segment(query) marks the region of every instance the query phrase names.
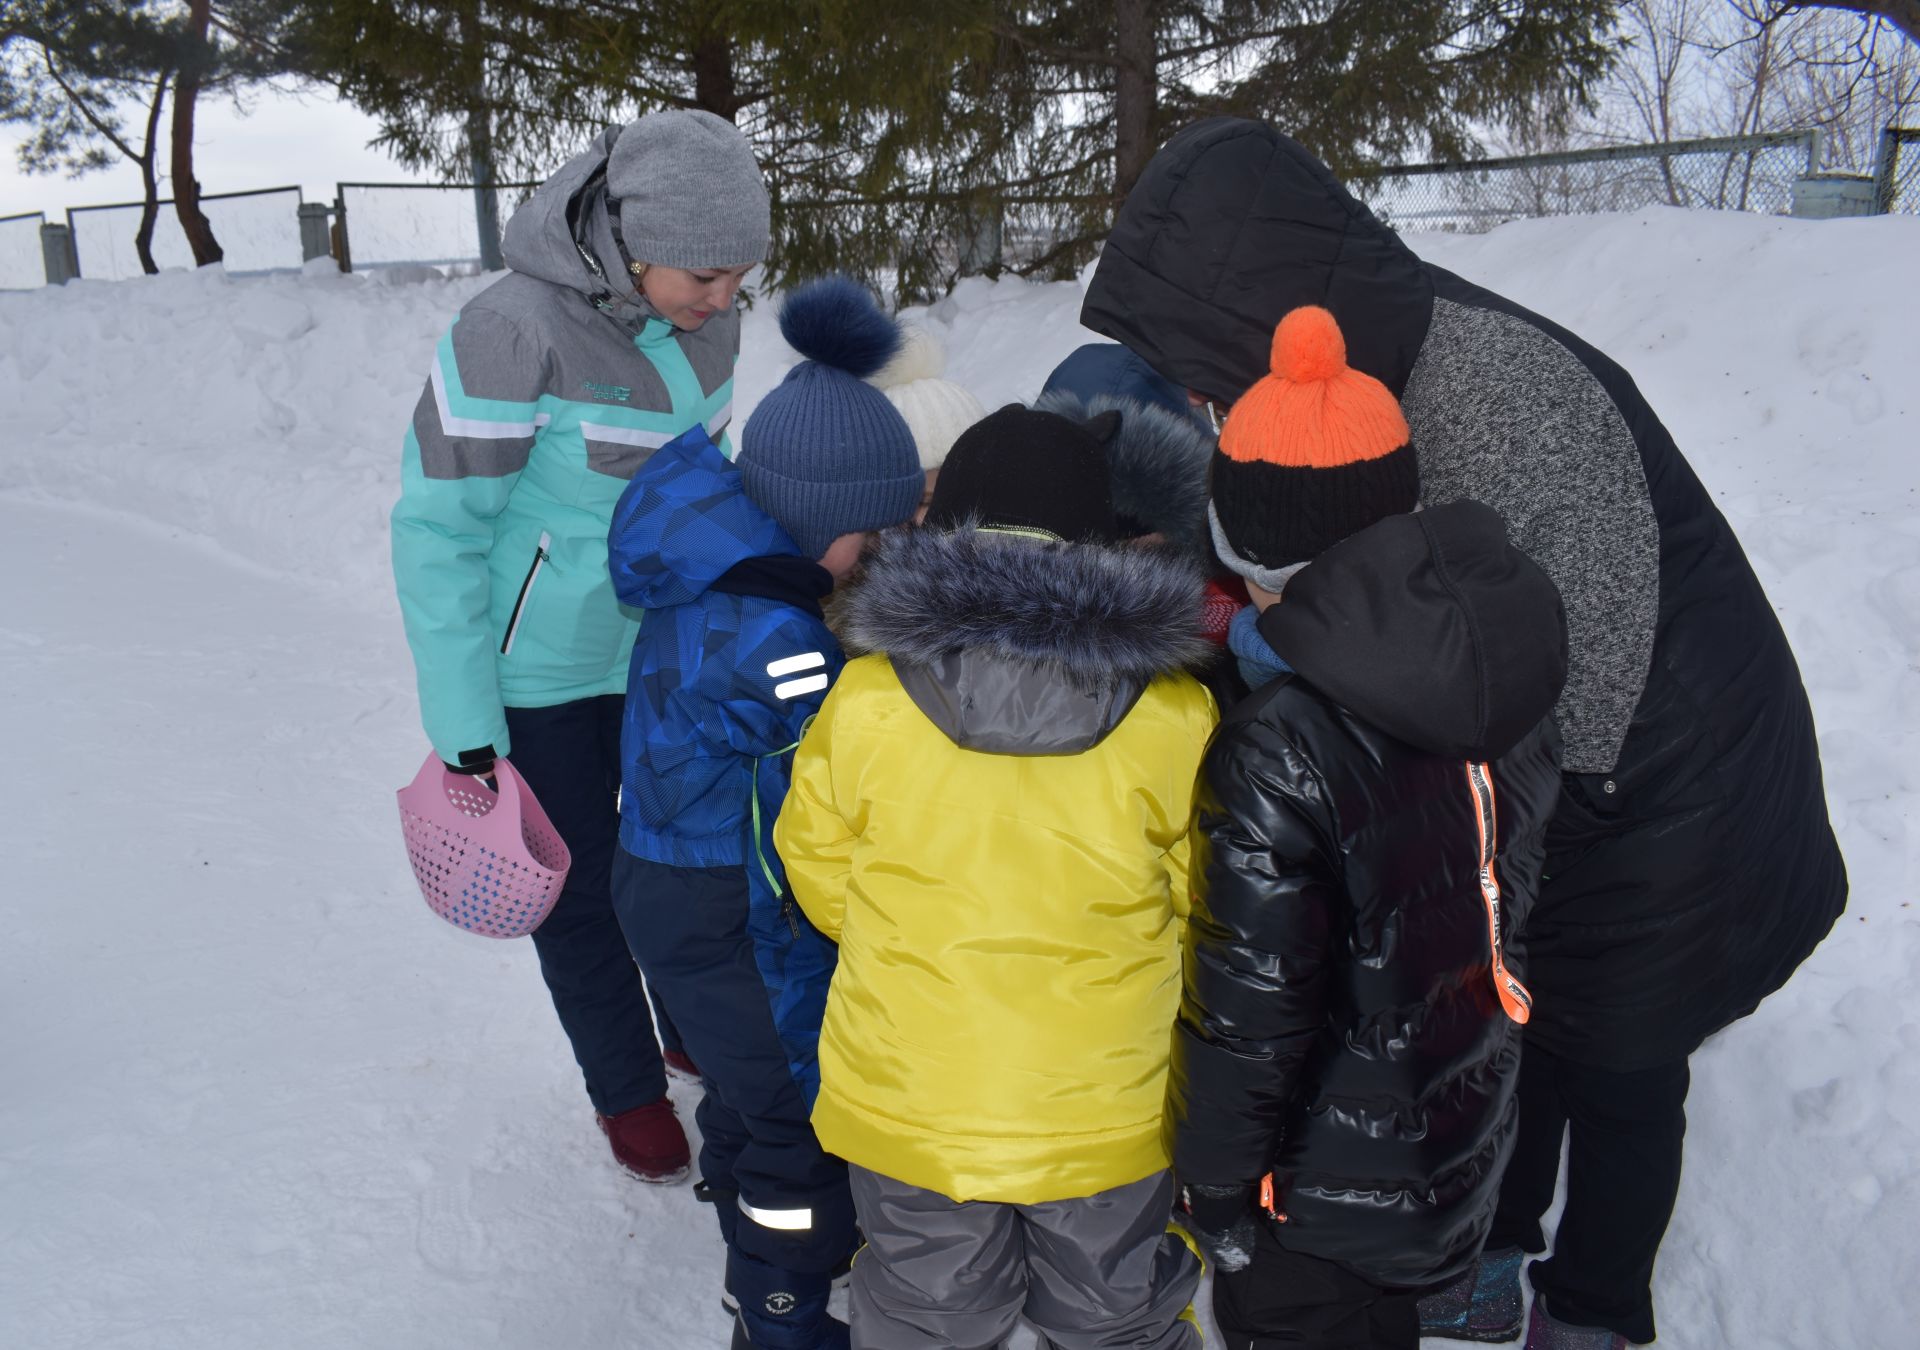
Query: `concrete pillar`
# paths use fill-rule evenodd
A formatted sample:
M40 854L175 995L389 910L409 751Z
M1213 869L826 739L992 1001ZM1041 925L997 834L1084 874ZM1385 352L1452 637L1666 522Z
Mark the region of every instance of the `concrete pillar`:
M302 203L297 207L297 212L303 259L305 261L331 256L330 223L330 208L322 203Z
M70 226L63 223L46 223L39 227L45 275L49 285L61 285L79 276L79 265Z
M1876 213L1877 184L1873 176L1847 173L1808 174L1796 180L1793 188L1791 214L1797 218L1824 219L1871 215Z

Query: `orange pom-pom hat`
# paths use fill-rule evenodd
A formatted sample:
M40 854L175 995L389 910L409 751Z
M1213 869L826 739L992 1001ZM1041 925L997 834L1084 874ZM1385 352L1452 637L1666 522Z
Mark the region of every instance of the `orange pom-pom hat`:
M1235 402L1223 426L1213 468L1212 504L1217 550L1227 564L1252 581L1310 559L1341 539L1389 515L1411 511L1418 501L1418 473L1407 422L1394 396L1378 379L1348 367L1345 339L1330 310L1307 305L1287 313L1276 328L1271 351L1272 370Z

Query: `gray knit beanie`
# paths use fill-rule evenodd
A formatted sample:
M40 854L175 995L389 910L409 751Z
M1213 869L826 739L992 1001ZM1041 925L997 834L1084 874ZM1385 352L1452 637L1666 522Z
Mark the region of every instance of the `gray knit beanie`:
M702 110L672 109L648 114L624 128L614 142L607 169L608 195L616 201L620 235L634 262L681 268L719 268L763 261L769 248L770 208L767 188L748 141L731 122Z

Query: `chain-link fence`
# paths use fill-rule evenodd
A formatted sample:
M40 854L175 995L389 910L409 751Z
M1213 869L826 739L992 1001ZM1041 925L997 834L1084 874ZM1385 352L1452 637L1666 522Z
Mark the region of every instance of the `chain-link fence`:
M342 182L337 185L336 206L344 217L348 259L354 268L411 264L478 267L482 258L476 196L472 184L425 184ZM503 223L539 184L499 184L496 190L496 219Z
M303 260L296 211L302 200L300 187L280 187L243 192L202 195L199 202L224 252L227 271L238 273L300 268ZM67 216L82 277L111 280L144 275L134 240L145 203L128 202L70 208ZM192 252L170 198L159 201L151 250L157 266L194 268Z
M1812 177L1821 166L1819 134L1811 131L1596 149L1523 157L1389 167L1350 183L1367 205L1397 229L1481 232L1517 218L1638 209L1655 204L1784 215L1796 209L1795 182L1823 190L1805 193L1801 215L1846 215L1875 211L1920 214L1920 128L1886 128L1874 174ZM210 195L201 198L232 272L292 269L329 253L344 270L407 264L479 269L484 215L504 222L537 184L500 184L483 212L472 185L342 182L332 205L304 205L298 187ZM134 238L143 204L134 202L74 208L67 212L67 228L46 224L41 212L0 218L0 290L32 287L78 274L107 280L141 275ZM1005 202L972 237L948 242L935 263L950 273L979 270L982 259L1044 261L1052 240L1024 219L1019 199ZM160 202L151 251L160 267L192 267L191 253L170 200ZM858 206L815 211L818 229L844 232L863 229ZM876 229L899 231L891 218L871 222Z
M1888 127L1882 133L1876 170L1877 210L1882 213L1920 214L1920 128Z
M45 222L43 211L0 217L0 290L33 289L45 284L45 275L40 229Z
M1795 180L1820 168L1817 132L1806 131L1575 151L1534 156L1399 166L1353 182L1355 191L1377 215L1398 229L1482 232L1512 220L1554 215L1626 211L1657 205L1784 214L1791 210Z

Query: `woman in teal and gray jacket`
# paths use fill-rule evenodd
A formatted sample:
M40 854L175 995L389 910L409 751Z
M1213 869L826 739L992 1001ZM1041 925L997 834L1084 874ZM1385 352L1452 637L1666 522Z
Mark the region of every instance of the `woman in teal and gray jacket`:
M725 449L740 321L734 302L744 274L765 256L770 232L768 195L748 143L732 125L709 113L671 109L606 132L546 182L511 219L503 241L509 273L466 304L442 340L404 443L401 496L391 518L394 570L427 736L449 767L482 776L509 754L569 846L574 865L561 900L533 938L550 992L617 1160L645 1181L678 1181L689 1165L688 1143L671 1107L647 998L610 904L610 863L616 840L621 707L639 615L618 605L609 582L607 537L612 509L627 481L656 449L698 424ZM662 1024L676 1067L691 1068Z

